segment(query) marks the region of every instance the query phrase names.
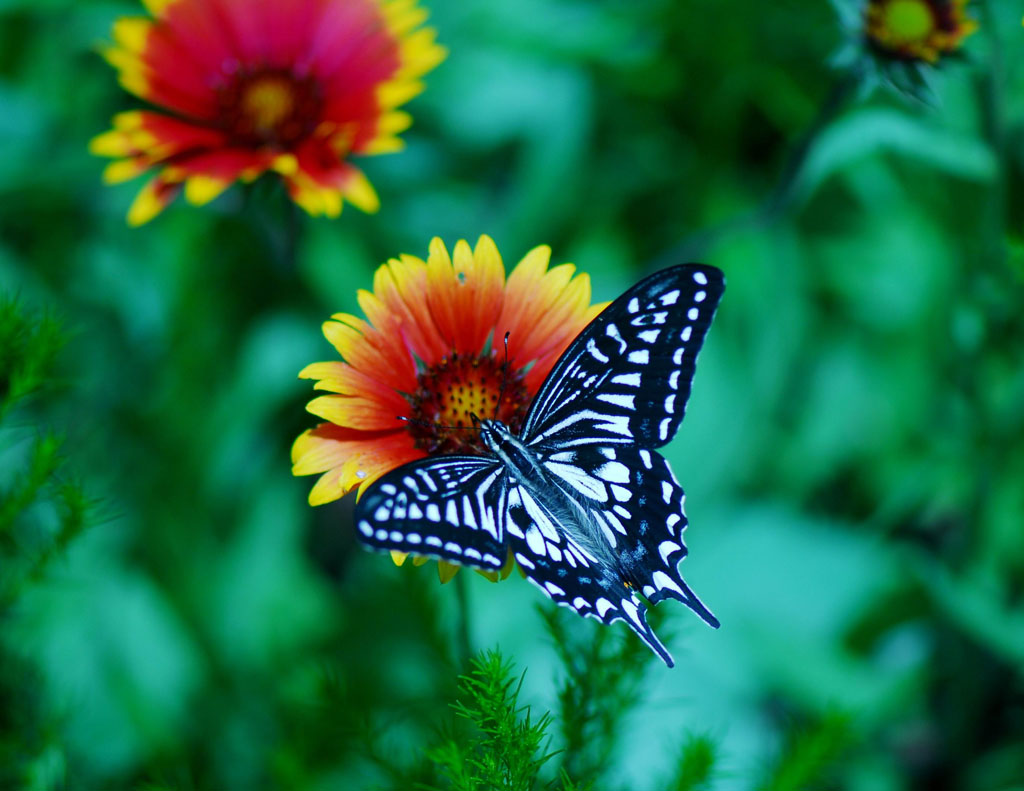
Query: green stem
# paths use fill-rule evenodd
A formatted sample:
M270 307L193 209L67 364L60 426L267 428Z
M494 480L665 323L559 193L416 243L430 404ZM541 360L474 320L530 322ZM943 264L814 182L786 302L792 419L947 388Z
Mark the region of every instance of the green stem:
M457 633L456 637L459 653L460 663L464 668L468 668L472 655L470 632L470 606L468 584L466 578L469 570L463 569L454 577L457 603Z
M998 31L999 22L989 0L980 4L984 22L982 26L988 40L990 57L989 68L979 75L985 134L999 164L998 173L1008 172L1004 164L1007 160L1007 141L1005 114L1002 99L1005 75L1002 47ZM985 258L995 269L1002 269L1007 257L1004 236L1007 219L1007 191L1005 178L997 177L993 187L987 228L988 242Z

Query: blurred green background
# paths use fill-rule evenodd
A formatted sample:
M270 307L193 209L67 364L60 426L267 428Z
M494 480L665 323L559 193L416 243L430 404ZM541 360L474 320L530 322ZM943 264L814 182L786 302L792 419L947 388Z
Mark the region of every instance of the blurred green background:
M539 242L592 275L596 299L610 299L652 268L697 258L725 269L729 285L700 361L686 423L666 452L689 496L685 577L724 624L713 632L678 605L659 608L678 667L649 664L596 789L667 789L684 740L704 734L717 746L711 789L1024 789L1024 37L1019 3L1001 0L974 5L983 29L967 41L965 57L934 72L930 105L886 93L850 97L819 131L779 211L759 213L840 78L826 63L842 38L831 8L818 0L579 0L431 0L427 5L450 58L427 78L404 153L360 160L383 200L374 217L348 207L337 222L299 217L297 240L287 234L293 211L272 179L198 209L180 202L142 229L127 229L123 218L139 182L107 189L85 144L117 111L135 106L96 51L117 15L140 13L137 3L0 0L0 286L26 316L55 316L64 342L39 391L0 422L0 491L14 492L50 431L63 437L59 463L26 512L13 516L8 498L0 556L0 788L333 789L400 787L447 720L459 671L456 586L439 587L434 565L402 569L355 546L347 501L311 510L305 499L313 479L292 479L288 455L293 437L317 421L303 410L311 389L295 375L308 362L335 357L318 327L335 310L356 311L356 288L369 287L375 265L401 252L425 255L429 239L494 237L509 267ZM526 673L521 701L555 713L562 669L536 606L552 607L516 575L498 586L466 573L472 647L498 647ZM66 484L79 481L90 502L81 536L65 529ZM610 628L616 641L634 640L622 624ZM584 639L602 627L579 620Z

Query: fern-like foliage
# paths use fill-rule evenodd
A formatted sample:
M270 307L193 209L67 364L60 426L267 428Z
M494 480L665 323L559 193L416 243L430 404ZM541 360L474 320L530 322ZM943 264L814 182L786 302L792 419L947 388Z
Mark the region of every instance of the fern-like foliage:
M656 657L643 643L624 632L577 619L567 618L563 608L538 607L564 670L558 689L558 727L564 748L563 770L585 787L606 788L609 771L614 766L619 738L631 712L643 699L645 673ZM662 613L652 610L648 617L652 627L661 628Z
M849 717L844 713L831 711L807 723L791 725L785 732L783 745L776 759L769 765L757 787L766 791L803 791L807 789L830 788L836 785L829 782L838 762L851 747L855 736Z
M53 741L52 722L45 712L41 680L34 664L6 637L4 628L14 603L85 527L89 504L82 488L67 477L60 436L46 427L46 398L54 381L57 357L65 334L53 316L33 314L12 298L0 298L0 788L56 788L63 773L64 759L62 750Z
M674 776L664 787L671 791L709 791L712 787L718 752L717 744L708 734L689 734L683 742L677 763Z
M427 751L427 759L435 765L439 778L438 784L421 784L421 788L431 791L483 791L493 789L512 791L533 791L540 788L573 791L577 788L563 771L555 780L542 781L542 769L555 754L549 750L547 730L552 721L549 712L534 720L528 706L519 705L519 696L525 672L516 678L512 665L495 650L484 652L472 660L469 672L460 677L459 697L453 705L456 720L443 730L440 743Z
M61 454L61 436L41 426L40 404L53 385L56 362L65 334L57 320L48 314L34 315L13 298L1 298L0 303L0 453L3 459L0 475L0 608L13 602L26 584L38 577L54 556L62 553L84 527L88 502L81 488L63 474L64 460Z

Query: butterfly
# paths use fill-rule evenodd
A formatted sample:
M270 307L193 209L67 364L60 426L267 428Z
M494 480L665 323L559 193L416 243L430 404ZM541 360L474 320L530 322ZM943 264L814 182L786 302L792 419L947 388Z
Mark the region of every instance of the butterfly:
M721 270L710 266L690 264L668 268L643 279L615 300L577 336L555 364L531 404L519 435L498 420L481 419L477 426L488 455L432 456L406 464L378 479L360 498L354 515L359 539L370 548L418 554L494 571L504 566L510 549L523 574L555 602L607 624L622 619L670 668L674 661L646 621L644 599L652 606L669 597L683 602L714 628L720 623L683 581L676 567L687 551L681 535L688 523L683 511L684 493L665 459L656 451L674 437L683 417L698 354L726 284Z

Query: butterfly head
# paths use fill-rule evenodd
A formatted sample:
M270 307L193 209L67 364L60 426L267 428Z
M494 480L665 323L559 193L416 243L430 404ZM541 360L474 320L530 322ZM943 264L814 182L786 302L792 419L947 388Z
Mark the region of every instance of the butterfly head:
M488 449L499 456L505 450L515 444L513 432L501 421L489 419L484 419L479 421L480 438Z

